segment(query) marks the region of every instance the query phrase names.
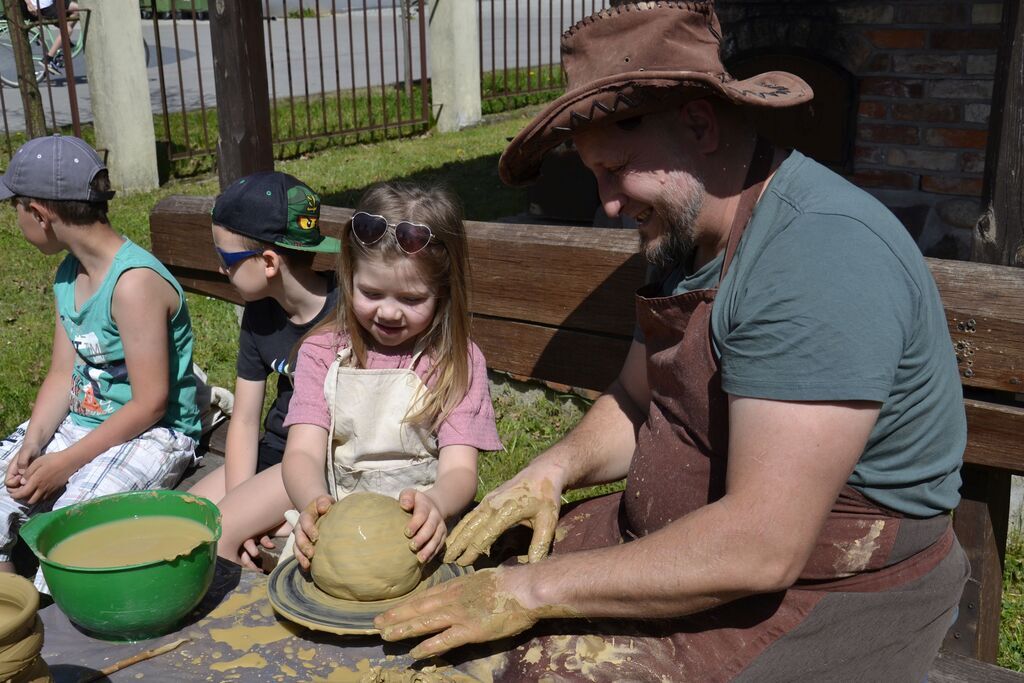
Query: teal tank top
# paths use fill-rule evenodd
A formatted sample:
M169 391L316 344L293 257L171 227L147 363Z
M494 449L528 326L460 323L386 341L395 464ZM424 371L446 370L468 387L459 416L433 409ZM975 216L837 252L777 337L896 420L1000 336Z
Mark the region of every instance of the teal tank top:
M180 306L169 322L169 389L166 414L157 424L176 430L194 438L200 436L200 423L196 400L196 383L192 368L193 339L191 321L182 289L170 272L149 252L127 239L116 255L105 278L95 293L77 311L75 305L75 283L79 270L79 260L70 253L57 268L54 291L59 318L76 352L70 400L71 418L76 425L95 428L130 400L132 394L119 330L111 315L111 303L115 286L124 272L134 268L148 268L156 272L174 287L179 296Z

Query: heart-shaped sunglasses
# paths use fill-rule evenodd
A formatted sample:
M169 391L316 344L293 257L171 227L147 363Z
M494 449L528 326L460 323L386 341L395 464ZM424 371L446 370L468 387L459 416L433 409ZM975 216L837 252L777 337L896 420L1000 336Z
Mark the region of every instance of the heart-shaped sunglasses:
M412 255L424 250L431 241L440 241L427 225L406 221L402 221L392 224L383 216L358 211L353 214L351 221L352 232L362 245L370 246L381 240L389 228L393 229L399 247L408 255Z

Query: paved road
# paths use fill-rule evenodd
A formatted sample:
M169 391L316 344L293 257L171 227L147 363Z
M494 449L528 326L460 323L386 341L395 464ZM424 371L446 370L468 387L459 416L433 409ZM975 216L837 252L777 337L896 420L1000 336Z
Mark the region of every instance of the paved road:
M405 80L403 31L393 8L382 8L300 20L277 17L267 23L268 67L272 96L302 98L306 96ZM592 10L592 0L481 0L483 71L517 66L545 64L558 60L557 38L562 28ZM161 68L169 112L179 112L216 104L208 22L188 20L143 20L143 35L148 47L150 100L154 114L162 112ZM60 79L43 95L48 122L71 123L67 85ZM0 95L8 129L13 132L25 128L18 90L4 87ZM81 121L91 121L91 106L84 54L75 59L76 88ZM420 79L419 20L412 21L412 78Z

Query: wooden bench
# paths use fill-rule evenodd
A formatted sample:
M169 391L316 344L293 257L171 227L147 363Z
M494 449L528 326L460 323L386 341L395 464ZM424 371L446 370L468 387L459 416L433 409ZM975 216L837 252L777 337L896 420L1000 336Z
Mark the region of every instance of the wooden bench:
M598 393L616 377L630 342L634 317L632 291L642 282L646 267L636 251L636 233L628 230L468 222L473 282L473 337L485 353L491 370ZM938 284L961 371L969 433L965 455L963 499L954 516L956 530L973 566L961 603L958 620L951 629L930 681L1024 680L1024 676L987 664L996 661L1011 474L1024 474L1024 410L1019 399L1024 383L1024 270L971 263L929 259L928 263ZM219 271L210 233L211 197L170 197L157 204L150 216L152 248L187 290L239 303L238 297ZM324 206L320 226L328 234L338 235L351 210ZM333 268L333 257L319 255L315 267Z

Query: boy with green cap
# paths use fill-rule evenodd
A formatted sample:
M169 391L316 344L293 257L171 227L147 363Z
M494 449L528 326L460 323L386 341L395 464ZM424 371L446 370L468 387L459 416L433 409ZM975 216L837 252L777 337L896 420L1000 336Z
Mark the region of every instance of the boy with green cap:
M245 302L239 339L234 404L228 431L224 465L200 480L190 491L216 502L222 513L222 535L218 545L220 556L253 568L256 564L260 543L267 548L274 547L269 537L285 523L283 513L292 507L279 472L288 430L282 425L293 392L291 359L293 347L309 330L332 311L337 301L337 289L332 275L313 270L313 260L317 252L337 253L341 246L336 238L323 236L319 229L320 197L297 178L279 171L253 174L234 182L216 199L212 215L213 239L225 274ZM267 381L271 374L278 373L276 396L260 428Z

